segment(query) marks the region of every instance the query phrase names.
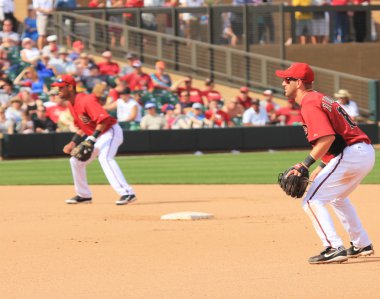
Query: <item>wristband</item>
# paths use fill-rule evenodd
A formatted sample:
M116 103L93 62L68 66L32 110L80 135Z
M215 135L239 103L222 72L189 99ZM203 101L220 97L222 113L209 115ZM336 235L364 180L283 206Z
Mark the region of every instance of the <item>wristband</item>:
M74 134L74 135L71 141L75 143L75 145L77 145L81 142L83 137L82 136L78 134Z
M99 130L95 130L93 134L92 135L96 140L97 136L98 138L101 133L101 131Z
M316 161L313 157L309 154L305 159L303 162L304 165L308 168Z
M319 165L322 169L323 168L327 165L325 163L321 161Z
M92 135L87 137L86 140L88 140L94 143L96 142L97 138L101 133L101 131L97 130L96 129Z

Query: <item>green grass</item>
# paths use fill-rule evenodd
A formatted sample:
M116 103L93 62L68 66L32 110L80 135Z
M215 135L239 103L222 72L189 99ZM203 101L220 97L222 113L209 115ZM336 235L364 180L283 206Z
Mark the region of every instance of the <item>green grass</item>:
M275 151L273 152L259 152L235 154L227 153L223 154L185 155L130 156L117 157L117 160L129 183L134 184L272 184L277 182L277 176L279 172L304 159L309 151ZM0 161L0 185L49 185L72 184L71 172L68 158L61 158L57 159L41 159ZM88 168L88 176L90 184L108 184L98 162L94 161ZM377 161L374 170L365 178L364 183L371 184L380 184L380 151L376 150Z

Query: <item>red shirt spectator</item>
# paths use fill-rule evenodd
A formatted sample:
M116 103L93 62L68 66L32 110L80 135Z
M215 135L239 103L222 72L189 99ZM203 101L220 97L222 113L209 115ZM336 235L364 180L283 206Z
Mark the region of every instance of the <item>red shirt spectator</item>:
M222 97L219 91L218 91L214 89L215 85L213 80L208 78L208 79L205 80L205 86L206 86L204 90L202 90L202 96L203 96L205 101L205 105L208 106L208 102L209 103L214 100L221 101L222 101Z
M199 103L203 105L202 93L199 89L192 87L192 78L193 77L189 76L184 79L181 80L174 84L174 86L178 86L180 84L185 83L185 87L174 87L179 97L179 98L186 97L188 96L191 103Z
M249 109L251 106L252 98L247 94L249 94L249 90L248 87L244 86L240 88L240 93L236 98L239 102L245 109Z
M209 104L210 109L205 112L205 117L211 121L212 121L215 127L224 127L228 126L230 122L230 118L227 113L220 109L219 109L218 105L218 101L212 100Z
M294 99L289 99L288 102L288 106L279 108L276 112L277 119L283 124L287 125L302 124L302 120L301 111L299 106L295 101Z
M142 65L141 61L137 60L135 60L132 64L135 70L133 73L125 75L119 79L126 81L131 91L153 91L154 85L152 81L150 76L146 73L145 73L141 70Z
M104 7L104 4L99 2L99 0L92 0L88 3L88 7L93 8Z
M112 60L112 55L111 51L106 51L102 53L102 57L104 58L104 61L97 64L99 68L100 73L104 75L106 75L115 76L119 74L120 69L119 64L113 61Z

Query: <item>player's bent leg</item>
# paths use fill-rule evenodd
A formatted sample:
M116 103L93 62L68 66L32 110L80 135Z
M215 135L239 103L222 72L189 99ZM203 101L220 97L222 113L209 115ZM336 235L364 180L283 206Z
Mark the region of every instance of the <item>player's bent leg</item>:
M75 190L77 195L83 198L91 198L92 194L88 184L87 177L86 166L95 158L91 157L88 161L84 162L80 161L73 157L70 158L70 163L73 177ZM95 155L94 153L94 157L96 157Z

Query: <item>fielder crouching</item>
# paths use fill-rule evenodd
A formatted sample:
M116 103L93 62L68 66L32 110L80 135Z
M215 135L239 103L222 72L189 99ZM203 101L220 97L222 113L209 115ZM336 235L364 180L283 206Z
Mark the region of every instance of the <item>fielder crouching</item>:
M303 201L303 207L310 218L317 233L325 249L318 255L309 258L309 263L316 264L348 261L347 259L374 254L372 243L348 197L349 195L372 169L375 162L375 152L370 139L357 125L338 102L326 95L312 89L314 74L311 68L306 63L295 63L285 70L277 70L276 75L283 79L282 84L285 96L296 101L301 107L301 114L304 128L307 139L313 148L304 161L291 168L288 175L301 175L308 172L309 167L317 161L321 160L320 165L310 174L310 180L313 181ZM331 217L326 207L327 203L331 206L348 233L351 242L350 249L345 249L342 239L338 236Z
M115 159L118 148L123 143L123 133L115 118L111 117L101 105L95 95L91 94L76 94L76 81L71 75L63 75L50 86L58 87L59 91L59 95L63 100L68 101L68 107L73 116L75 125L78 129L72 140L63 148L64 153L71 155L70 162L72 171L76 194L73 198L66 200L67 204L92 203L92 194L87 181L86 169L87 165L97 157L108 180L113 189L119 194L120 198L116 202L117 205L124 205L132 202L136 200L135 194L132 188L127 182Z

